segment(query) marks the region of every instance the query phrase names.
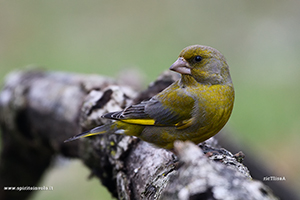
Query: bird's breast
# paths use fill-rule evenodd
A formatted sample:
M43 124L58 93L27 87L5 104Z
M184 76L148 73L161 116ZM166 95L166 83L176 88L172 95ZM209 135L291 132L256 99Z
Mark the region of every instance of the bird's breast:
M197 101L195 102L194 111L195 122L204 127L213 125L215 127L221 127L221 128L225 125L229 118L231 114L233 106L234 98L234 92L233 87L226 85L213 85L209 86L204 86L194 93L197 94Z

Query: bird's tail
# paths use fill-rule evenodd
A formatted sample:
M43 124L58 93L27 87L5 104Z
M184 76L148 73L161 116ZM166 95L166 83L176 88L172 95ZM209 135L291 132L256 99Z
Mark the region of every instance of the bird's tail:
M100 126L97 127L88 131L81 133L70 138L64 141L65 143L68 142L81 138L87 137L95 135L102 134L110 130L111 126L110 122L109 124L107 124Z

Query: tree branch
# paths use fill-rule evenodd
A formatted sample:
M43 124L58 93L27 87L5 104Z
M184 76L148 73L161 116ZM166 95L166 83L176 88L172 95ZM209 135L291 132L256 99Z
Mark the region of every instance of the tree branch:
M36 185L49 165L53 156L59 154L69 157L81 159L91 171L92 175L100 179L113 195L119 199L239 199L276 199L268 187L258 181L252 180L247 168L239 162L241 157L236 157L226 150L219 147L215 139L210 139L199 147L189 142L176 142L175 149L176 155L169 151L154 147L138 138L120 135L108 134L87 138L63 144L64 140L76 134L107 122L99 116L105 113L122 109L128 105L148 99L172 83L178 77L172 73L165 73L161 76L146 90L142 92L136 92L130 87L105 77L41 71L40 70L12 72L7 78L0 96L0 121L2 132L2 145L0 173L0 184L1 188L12 186ZM26 199L31 192L15 192L2 189L0 193L0 199Z

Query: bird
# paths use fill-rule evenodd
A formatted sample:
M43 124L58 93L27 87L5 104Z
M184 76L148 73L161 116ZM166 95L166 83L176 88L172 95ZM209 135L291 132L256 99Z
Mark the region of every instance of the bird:
M181 78L148 100L134 105L131 105L120 111L108 113L102 116L112 121L108 123L77 135L65 141L66 142L72 141L77 139L106 133L111 134L122 134L130 136L135 136L157 147L169 150L173 149L173 145L175 140L185 141L189 140L196 144L203 142L218 133L225 125L229 119L232 112L235 95L234 89L228 65L223 55L217 50L211 47L202 45L194 45L184 48L180 53L177 60L173 63L169 69L181 74Z

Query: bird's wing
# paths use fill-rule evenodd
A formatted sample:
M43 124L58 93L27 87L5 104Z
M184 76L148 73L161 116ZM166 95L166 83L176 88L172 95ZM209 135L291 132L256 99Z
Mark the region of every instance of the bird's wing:
M127 107L123 110L121 111L108 113L102 116L105 118L117 120L120 120L128 123L144 125L153 125L155 124L155 120L150 117L146 112L145 114L145 108L146 104L150 101L144 101L139 104L133 105Z
M126 108L122 111L118 112L109 113L103 116L103 117L111 119L120 120L124 122L129 123L140 125L168 126L173 126L185 128L189 126L192 121L192 113L194 101L191 97L180 98L176 98L174 102L166 98L160 98L154 97L148 101L144 101L139 104L130 106Z

